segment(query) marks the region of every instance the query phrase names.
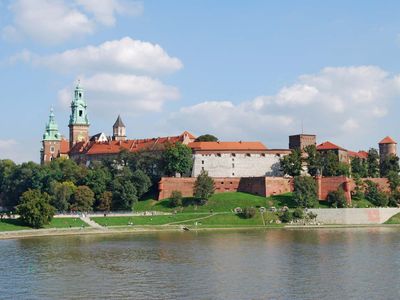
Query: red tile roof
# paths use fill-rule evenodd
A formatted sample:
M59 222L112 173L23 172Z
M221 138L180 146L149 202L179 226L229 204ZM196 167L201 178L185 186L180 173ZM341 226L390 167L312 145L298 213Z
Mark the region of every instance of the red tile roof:
M267 150L267 146L266 148L261 142L243 142L239 141L241 142L193 142L188 145L191 148L196 151L202 150L205 151L235 151L233 150L239 151L237 150L244 151L254 151Z
M124 149L130 152L134 152L142 150L161 150L165 148L167 144L173 144L177 142L183 142L185 134L190 138L195 136L186 131L179 136L165 137L152 138L146 139L141 139L121 141L116 141L98 142L94 141L84 142L80 142L74 145L69 154L85 154L90 155L113 154L117 154Z
M341 150L345 151L347 150L343 148L328 141L325 142L317 146L317 150L323 150L321 151L328 150Z
M69 150L69 141L64 139L62 139L60 145L60 154L68 154Z
M394 141L390 136L387 136L378 143L380 144L396 144L398 143Z
M364 151L360 151L356 152L352 151L348 151L349 156L352 157L358 157L362 159L367 159L368 157L368 152Z

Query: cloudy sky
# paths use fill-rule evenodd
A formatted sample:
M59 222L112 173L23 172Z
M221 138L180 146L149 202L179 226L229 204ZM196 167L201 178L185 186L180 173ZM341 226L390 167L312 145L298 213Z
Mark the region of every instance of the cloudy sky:
M211 133L223 140L260 140L271 148L288 148L288 135L300 133L303 124L304 132L317 134L319 142L329 140L353 151L377 146L377 142L388 134L399 140L400 116L400 2L396 1L255 1L196 1L58 0L0 0L0 84L1 90L0 159L10 158L19 162L30 160L39 161L40 142L50 108L54 107L61 133L67 136L69 110L73 89L79 78L86 91L92 135L102 131L110 135L115 118L121 113L130 138L153 137L178 134L187 129L196 135Z

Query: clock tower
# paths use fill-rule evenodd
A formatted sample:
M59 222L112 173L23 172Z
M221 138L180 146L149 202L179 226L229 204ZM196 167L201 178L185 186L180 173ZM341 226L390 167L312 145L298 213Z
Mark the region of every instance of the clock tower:
M86 101L84 95L84 91L80 84L79 80L74 92L74 96L71 105L71 113L69 123L69 132L70 150L78 142L87 142L89 139L89 127L90 125L87 114L87 106Z

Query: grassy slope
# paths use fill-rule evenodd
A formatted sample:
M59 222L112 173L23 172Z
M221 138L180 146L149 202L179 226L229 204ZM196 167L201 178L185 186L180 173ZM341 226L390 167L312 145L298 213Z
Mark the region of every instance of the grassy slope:
M393 216L387 221L383 224L400 224L400 213L398 214L397 214Z
M53 218L53 219L50 224L44 226L44 228L65 228L74 227L88 226L88 225L79 219L73 218ZM11 231L28 229L32 229L32 228L25 225L18 219L4 219L0 221L0 231Z

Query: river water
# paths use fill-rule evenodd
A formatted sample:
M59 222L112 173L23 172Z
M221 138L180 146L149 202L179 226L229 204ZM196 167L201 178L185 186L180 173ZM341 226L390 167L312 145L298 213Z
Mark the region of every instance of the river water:
M60 237L43 237L0 241L0 299L225 299L400 299L400 228L374 228L322 229L307 230L303 229L282 229L239 231L187 232L105 235L95 235Z

